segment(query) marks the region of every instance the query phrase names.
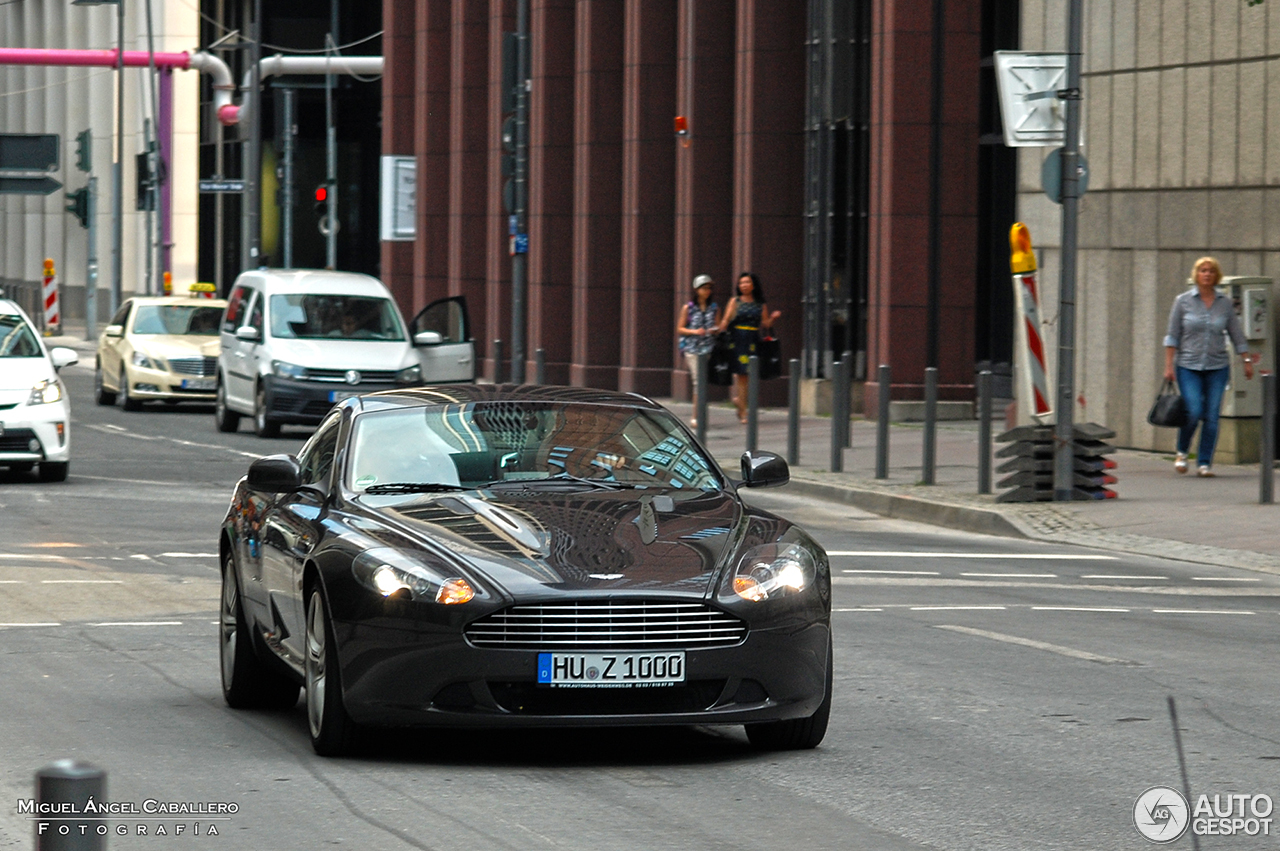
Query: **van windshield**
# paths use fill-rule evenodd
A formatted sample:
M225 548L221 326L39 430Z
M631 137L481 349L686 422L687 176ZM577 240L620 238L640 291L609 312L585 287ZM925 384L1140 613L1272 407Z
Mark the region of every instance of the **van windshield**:
M373 341L404 341L405 336L398 313L390 300L383 298L325 294L271 295L269 306L270 335L277 338L366 340Z

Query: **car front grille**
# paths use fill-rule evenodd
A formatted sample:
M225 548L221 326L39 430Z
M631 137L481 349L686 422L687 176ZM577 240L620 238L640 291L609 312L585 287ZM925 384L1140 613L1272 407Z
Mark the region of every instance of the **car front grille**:
M309 368L306 372L306 380L330 383L346 383L346 370L334 369L313 369ZM361 377L360 384L379 383L395 383L396 372L385 370L357 370Z
M21 453L31 453L30 442L37 437L33 430L24 428L7 428L0 437L0 452Z
M695 649L729 647L741 643L747 636L746 624L733 616L699 603L688 602L615 600L611 601L587 601L534 605L516 605L482 618L466 627L466 638L474 646L482 648L553 650Z
M190 358L170 359L169 362L172 372L185 375L204 377L210 377L216 375L217 369L217 357L204 357L202 358Z

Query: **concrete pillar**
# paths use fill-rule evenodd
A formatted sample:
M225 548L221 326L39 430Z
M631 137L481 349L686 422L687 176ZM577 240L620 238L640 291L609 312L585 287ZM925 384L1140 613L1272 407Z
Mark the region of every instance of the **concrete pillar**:
M620 217L622 134L623 43L624 16L622 3L577 0L574 103L573 292L571 385L615 389L618 385L619 322L618 285L621 275Z
M653 395L669 393L674 320L671 310L671 286L674 270L674 212L675 158L672 109L676 94L677 0L626 0L623 141L622 238L623 250L621 309L622 335L619 389Z
M449 214L451 58L451 7L445 0L417 0L415 35L415 98L414 111L416 171L417 224L414 248L412 303L407 311L411 316L431 301L449 294Z
M487 157L488 139L488 0L453 0L451 46L448 265L449 295L465 295L471 313L472 333L480 341L488 338L487 318L483 309L486 290L485 277Z
M385 0L383 7L383 27L384 74L382 80L382 153L388 155L413 155L415 141L414 127L415 109L414 66L416 5L414 0ZM381 277L403 309L407 311L413 304L413 278L414 242L381 242L380 247Z
M486 298L483 308L485 336L473 331L479 370L491 377L495 375L492 339L510 340L511 324L511 266L509 250L508 212L503 203L503 186L506 179L501 173L502 156L501 129L504 116L501 110L502 98L502 54L503 32L515 32L516 23L513 0L489 0L488 53L488 145L486 205L488 213L485 228L485 278ZM471 305L470 309L473 323L481 310L481 305Z

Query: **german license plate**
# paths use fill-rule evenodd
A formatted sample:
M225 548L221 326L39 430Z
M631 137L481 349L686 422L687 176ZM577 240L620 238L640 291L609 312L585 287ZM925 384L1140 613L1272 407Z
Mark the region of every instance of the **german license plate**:
M181 382L181 388L190 390L207 390L211 391L216 389L216 378L195 378L193 379L183 379Z
M359 391L356 391L330 391L328 398L329 402L336 403L351 397L358 395Z
M685 655L683 651L650 653L538 653L537 684L558 687L601 688L648 687L673 685L685 681Z

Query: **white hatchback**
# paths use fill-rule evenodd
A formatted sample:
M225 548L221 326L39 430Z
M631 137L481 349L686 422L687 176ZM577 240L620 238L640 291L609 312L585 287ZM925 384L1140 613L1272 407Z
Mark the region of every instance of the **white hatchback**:
M0 298L0 465L19 471L27 471L37 466L41 481L64 481L68 475L70 452L70 406L66 390L58 376L58 370L79 360L73 349L57 347L48 350L26 313L13 301Z

